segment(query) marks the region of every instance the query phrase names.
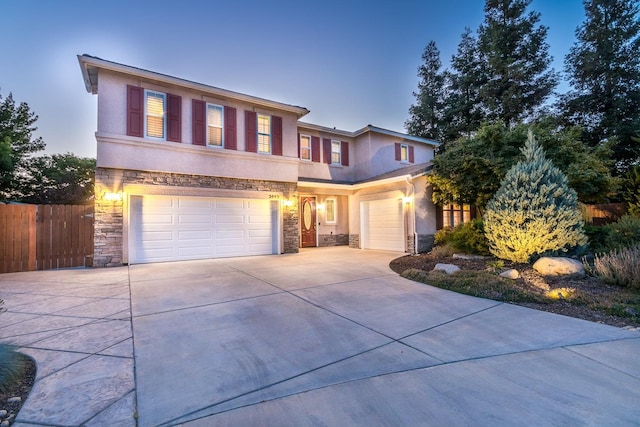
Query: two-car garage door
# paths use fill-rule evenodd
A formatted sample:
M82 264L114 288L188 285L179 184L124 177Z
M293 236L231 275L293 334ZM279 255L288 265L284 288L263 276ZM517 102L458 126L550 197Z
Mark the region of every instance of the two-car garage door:
M218 198L144 195L146 196L132 196L130 200L129 263L141 263L239 256L273 254L278 252L277 242L278 204L265 199Z

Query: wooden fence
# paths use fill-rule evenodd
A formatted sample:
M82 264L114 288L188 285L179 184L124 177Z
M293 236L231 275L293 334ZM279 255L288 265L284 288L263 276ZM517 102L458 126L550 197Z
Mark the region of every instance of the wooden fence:
M626 204L622 203L611 203L607 204L603 204L583 205L584 212L583 213L588 223L591 223L595 225L602 225L615 222L623 216L626 212Z
M94 210L93 205L8 205L0 204L0 273L39 270L85 266L91 266L93 251L93 216Z

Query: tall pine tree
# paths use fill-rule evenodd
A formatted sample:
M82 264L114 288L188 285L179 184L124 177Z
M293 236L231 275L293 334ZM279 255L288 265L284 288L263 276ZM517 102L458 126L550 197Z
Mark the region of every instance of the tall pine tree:
M445 140L450 141L462 137L471 138L472 134L479 129L485 117L486 112L482 104L480 96L480 89L488 80L484 65L484 58L478 47L478 40L472 33L471 29L467 27L462 35L456 53L452 56L451 63L452 72L447 73L449 84L449 93L446 100L445 117Z
M586 244L587 239L583 231L583 220L577 205L577 195L568 185L567 177L546 158L543 149L535 140L530 130L528 139L521 152L525 157L508 171L498 191L489 202L483 217L485 234L490 244L490 251L497 257L517 262L529 262L532 257L550 253L565 252L574 247Z
M548 52L549 47L546 42L547 28L539 24L540 14L534 11L526 12L531 0L486 0L484 8L485 18L479 29L479 47L486 59L486 69L489 79L481 88L481 97L489 112L489 118L503 121L508 127L533 115L544 103L552 93L557 84L558 77L554 71L549 69L551 58Z
M585 129L584 140L593 145L615 137L617 144L614 148L614 157L617 171L622 173L640 159L640 144L632 138L640 129L640 26L638 2L626 0L584 0L586 20L576 30L577 41L565 59L565 70L569 77L573 90L563 97L561 104L570 123L580 125Z
M422 56L423 64L419 67L418 72L419 81L418 86L418 92L413 93L416 99L416 103L409 108L410 118L404 123L408 133L413 135L435 140L441 140L443 136L443 129L442 124L445 93L445 79L444 74L441 70L440 52L434 41L430 41L426 47Z

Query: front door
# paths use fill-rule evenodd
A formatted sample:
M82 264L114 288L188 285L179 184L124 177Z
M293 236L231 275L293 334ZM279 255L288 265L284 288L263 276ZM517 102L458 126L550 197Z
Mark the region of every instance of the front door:
M317 246L316 233L316 202L315 197L302 197L300 203L301 215L300 213L301 223L301 247L313 247Z

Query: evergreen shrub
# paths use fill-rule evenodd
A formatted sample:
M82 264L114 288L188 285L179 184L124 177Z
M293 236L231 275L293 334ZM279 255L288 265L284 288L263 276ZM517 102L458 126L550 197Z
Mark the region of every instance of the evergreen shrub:
M529 132L528 139L521 151L525 158L510 169L503 180L499 189L487 205L484 216L484 228L489 244L489 251L499 258L523 263L546 254L566 253L574 248L587 243L583 228L584 223L578 207L576 192L569 187L567 177L546 158L542 148Z

